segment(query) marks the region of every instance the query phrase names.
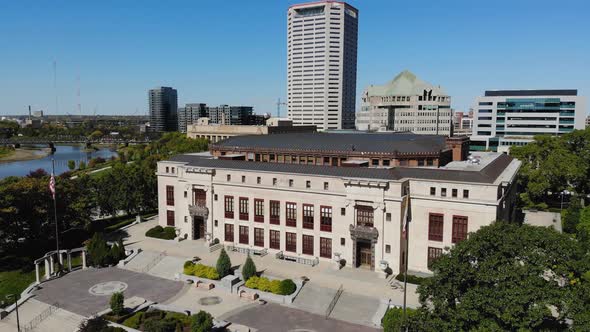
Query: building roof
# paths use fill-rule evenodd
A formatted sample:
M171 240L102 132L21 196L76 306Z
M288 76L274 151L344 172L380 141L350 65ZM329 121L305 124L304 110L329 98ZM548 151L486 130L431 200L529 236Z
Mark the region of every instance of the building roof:
M433 95L446 95L445 91L439 86L435 86L418 78L416 75L407 70L405 70L399 74L391 81L383 85L371 85L366 90L368 96L405 96L422 95L424 90L432 90Z
M577 89L547 89L545 90L485 90L485 96L488 97L498 96L502 97L515 96L577 96Z
M439 168L404 167L384 168L344 167L278 163L256 162L233 160L224 160L192 155L179 155L172 157L169 161L184 163L188 166L218 169L222 169L279 173L316 175L334 177L376 180L400 180L406 178L477 183L494 183L497 179L513 160L513 158L505 154L493 153L496 157L484 167L478 170L462 170Z
M272 138L267 136L235 136L211 145L213 149L218 148L239 150L252 148L272 150L291 150L311 152L318 151L341 153L398 153L402 154L421 153L438 153L442 150L447 150L445 136L429 135L418 135L410 133L400 133L396 132L384 133L313 133L285 133L273 135Z

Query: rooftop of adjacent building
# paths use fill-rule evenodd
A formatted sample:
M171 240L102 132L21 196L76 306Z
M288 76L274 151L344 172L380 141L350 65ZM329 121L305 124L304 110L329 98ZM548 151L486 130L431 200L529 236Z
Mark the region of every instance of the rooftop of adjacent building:
M344 153L365 153L423 153L427 154L436 153L447 149L446 136L428 135L421 135L405 132L380 132L376 133L362 132L352 132L335 133L315 132L311 133L287 133L275 135L270 139L264 136L238 136L229 138L212 145L213 148L234 149L254 148L274 150L320 151Z
M303 3L295 4L289 6L289 9L295 8L306 7L330 3L335 3L342 4L358 12L358 9L351 5L347 3L342 1L332 0L325 0L323 1L315 1Z
M503 97L526 96L577 96L577 89L521 89L516 90L485 90L485 97Z
M391 81L383 85L370 85L366 90L367 96L407 96L422 95L424 90L428 91L432 90L432 94L437 96L446 95L446 93L440 86L436 86L422 80L408 70L405 70L400 73Z

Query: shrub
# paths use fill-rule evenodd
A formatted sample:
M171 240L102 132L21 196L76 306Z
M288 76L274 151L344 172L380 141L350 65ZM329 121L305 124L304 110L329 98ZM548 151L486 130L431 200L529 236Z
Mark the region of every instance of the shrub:
M253 276L245 282L245 286L252 289L258 289L259 281L260 277L254 276Z
M148 332L175 332L176 328L176 321L168 319L152 319L146 320L143 324L143 331Z
M69 169L70 170L74 170L76 166L75 163L75 161L73 160L68 160L67 164Z
M183 269L184 274L188 275L192 275L203 278L214 280L219 280L220 276L217 272L215 268L201 264L194 264L191 262L185 262L184 271Z
M174 227L166 227L164 228L158 225L148 230L145 234L146 236L156 238L170 240L175 238L176 236L176 232Z
M270 287L269 291L272 293L282 295L281 292L281 280L274 280L270 281Z
M190 332L210 332L213 327L213 318L210 314L206 312L201 310L195 315L191 315L191 321Z
M98 267L108 265L111 261L110 251L105 239L101 233L95 233L88 243L86 247L88 252L89 260L90 265Z
M106 320L101 317L94 317L81 322L79 326L78 327L78 331L81 332L101 332L107 329L108 323Z
M116 292L112 294L110 301L110 306L111 310L114 315L119 316L123 313L124 307L124 296L122 292Z
M408 274L407 278L407 282L412 284L421 285L424 281L428 279L429 278L420 277ZM402 272L395 277L396 280L404 282L404 275Z
M222 278L230 274L231 270L231 262L229 257L224 248L222 248L218 259L216 264L216 268L217 272L221 278Z
M256 267L253 261L249 255L248 255L246 260L242 269L242 276L244 281L248 281L251 277L256 275Z
M280 282L280 290L278 294L285 295L289 295L293 294L296 290L296 286L294 282L290 279L285 279Z
M144 312L138 312L124 321L122 324L126 326L131 328L138 329L140 326L143 320Z
M403 308L390 308L383 317L382 321L382 325L385 332L396 332L405 330L405 325L403 321ZM416 315L416 310L408 308L407 307L408 325L412 325L410 321L412 317Z
M80 161L79 164L79 169L82 170L86 169L86 163L84 161Z

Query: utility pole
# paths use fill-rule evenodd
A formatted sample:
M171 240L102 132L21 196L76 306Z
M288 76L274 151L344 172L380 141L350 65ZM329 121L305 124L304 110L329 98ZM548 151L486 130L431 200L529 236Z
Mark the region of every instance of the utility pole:
M280 110L282 105L287 105L287 103L283 102L282 103L280 98L279 97L276 104L277 106L277 117L280 118Z

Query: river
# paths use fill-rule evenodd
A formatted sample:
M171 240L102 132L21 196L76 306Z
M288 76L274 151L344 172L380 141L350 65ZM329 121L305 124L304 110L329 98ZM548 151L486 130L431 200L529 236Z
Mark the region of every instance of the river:
M86 151L84 145L56 145L56 152L40 159L23 161L17 161L4 163L0 163L0 179L10 176L24 176L35 170L42 168L51 174L52 158L55 160L55 173L58 175L69 170L68 165L68 160L74 160L77 168L81 160L88 164L89 159L99 157L109 159L113 156L117 156L117 153L108 148L103 148L93 151ZM41 147L46 149L46 146Z

